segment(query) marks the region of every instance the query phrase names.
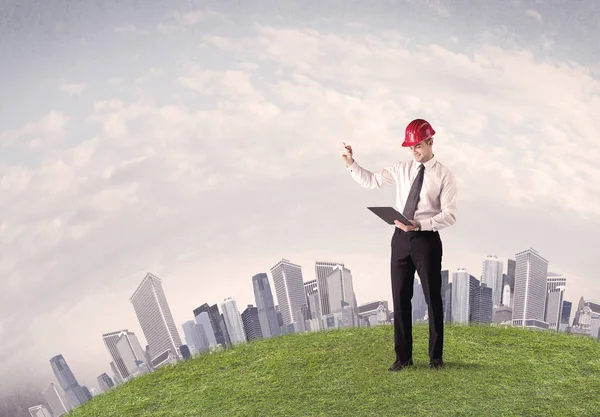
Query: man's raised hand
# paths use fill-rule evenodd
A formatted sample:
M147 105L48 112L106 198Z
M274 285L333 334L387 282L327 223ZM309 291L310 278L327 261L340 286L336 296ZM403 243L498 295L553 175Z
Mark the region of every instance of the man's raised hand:
M341 149L341 155L346 164L346 166L348 166L352 165L354 161L353 158L353 153L352 148L350 145L346 145L345 142L342 142L343 145Z

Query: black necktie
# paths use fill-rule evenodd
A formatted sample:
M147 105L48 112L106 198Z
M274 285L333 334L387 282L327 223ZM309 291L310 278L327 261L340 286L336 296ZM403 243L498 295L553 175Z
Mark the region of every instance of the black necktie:
M424 174L424 166L422 163L419 168L419 171L413 183L407 199L403 213L407 218L412 220L416 211L418 201L423 182Z

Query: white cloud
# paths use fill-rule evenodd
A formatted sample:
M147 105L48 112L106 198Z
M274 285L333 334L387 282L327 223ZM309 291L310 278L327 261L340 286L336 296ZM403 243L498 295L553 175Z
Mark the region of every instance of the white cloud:
M166 20L158 24L158 31L162 33L168 33L177 30L184 29L188 27L194 26L200 23L216 19L223 19L224 15L218 12L211 10L192 10L190 11L172 11L166 14L165 19Z
M87 84L83 83L74 83L70 84L60 84L59 89L73 95L81 95L87 88Z
M532 18L538 22L538 23L542 23L543 21L543 19L541 15L538 10L532 9L527 9L525 12L526 15Z
M47 145L55 145L64 139L66 132L66 128L70 118L58 111L52 110L38 121L29 123L19 129L0 132L0 147L19 145L25 145L31 148Z

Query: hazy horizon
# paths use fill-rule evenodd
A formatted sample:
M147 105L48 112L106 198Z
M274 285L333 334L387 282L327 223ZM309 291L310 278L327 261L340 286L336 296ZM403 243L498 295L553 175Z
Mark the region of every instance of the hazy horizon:
M302 266L304 281L313 280L315 260L343 262L352 271L357 303L391 299L388 252L393 229L367 210L368 205L394 205L394 189L366 190L352 180L338 152L342 141L353 146L356 162L373 171L411 157L401 145L405 124L417 117L428 119L437 132L433 149L438 160L453 171L459 184L457 224L441 232L444 250L443 267L451 272L463 266L479 279L484 258L491 253L504 260L531 246L549 261L549 270L567 277L565 298L576 308L579 298L600 301L594 236L599 233L600 191L599 145L594 137L600 129L600 44L600 30L594 24L600 5L590 0L567 5L537 1L486 2L418 1L295 3L284 6L277 2L156 1L141 10L130 0L115 4L53 0L42 2L6 0L0 6L0 120L0 196L2 240L0 244L0 394L26 384L41 389L54 378L48 359L62 353L82 386L97 387L96 377L104 372L112 376L102 334L124 328L134 332L145 347L145 340L129 299L148 271L160 277L182 340L182 323L193 318L192 310L203 303L218 304L232 296L241 312L254 301L251 276L268 270L283 258Z

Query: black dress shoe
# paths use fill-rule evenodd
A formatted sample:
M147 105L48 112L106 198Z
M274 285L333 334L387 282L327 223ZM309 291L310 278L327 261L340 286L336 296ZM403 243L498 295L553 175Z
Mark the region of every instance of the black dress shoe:
M440 359L431 359L429 364L429 368L434 369L438 369L443 367L444 365L442 358L438 358Z
M398 361L394 362L388 370L389 372L393 372L401 370L405 368L413 365L413 361L411 357L408 361Z

